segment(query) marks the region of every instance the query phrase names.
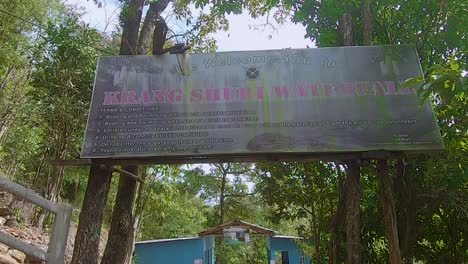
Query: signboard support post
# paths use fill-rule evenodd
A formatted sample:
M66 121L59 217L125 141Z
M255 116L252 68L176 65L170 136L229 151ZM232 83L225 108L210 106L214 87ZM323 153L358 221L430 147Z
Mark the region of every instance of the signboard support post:
M101 264L112 264L123 263L127 258L131 257L127 249L127 246L133 244L134 233L133 228L134 221L133 214L133 210L137 187L137 180L136 180L121 172L120 174L118 190L116 195L116 199L113 211L111 225L108 240ZM134 175L138 174L138 165L125 165L122 170Z
M98 264L99 260L99 246L102 221L103 221L104 211L110 186L112 172L109 167L105 167L95 164L90 167L90 171L86 191L79 218L79 223L75 240L72 264L85 263L94 264Z
M361 263L361 258L360 251L361 253L360 240L361 231L360 226L360 207L361 190L359 180L360 182L360 165L358 160L352 160L347 163L346 178L346 189L347 187L346 196L347 196L346 203L346 232L348 256L348 263L356 264Z
M379 192L382 206L383 210L383 214L387 236L388 242L389 259L391 264L401 264L402 262L400 250L397 223L395 205L392 193L391 184L391 179L389 175L387 159L381 159L377 161L378 163L377 168L379 180Z

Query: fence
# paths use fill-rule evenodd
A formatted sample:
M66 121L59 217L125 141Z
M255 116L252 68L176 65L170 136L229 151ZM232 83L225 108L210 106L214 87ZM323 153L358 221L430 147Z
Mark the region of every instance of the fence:
M54 203L46 199L35 192L15 183L10 181L4 177L0 177L0 189L7 191L18 197L43 208L50 212L55 214L55 218L52 231L49 242L47 252L43 251L41 248L34 246L3 232L0 232L0 242L10 247L23 252L27 255L38 259L44 261L48 264L64 264L65 260L65 253L72 212L72 208L70 205L63 203Z

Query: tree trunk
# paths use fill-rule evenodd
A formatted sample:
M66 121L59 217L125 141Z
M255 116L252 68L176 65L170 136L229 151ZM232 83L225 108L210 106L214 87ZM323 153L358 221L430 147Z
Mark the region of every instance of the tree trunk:
M341 236L343 226L345 222L346 204L346 193L345 182L343 178L342 174L339 168L337 168L338 178L338 205L334 216L331 225L331 251L329 264L337 264L341 262L339 255L340 249L340 241L342 241L342 234Z
M137 182L127 176L121 175L119 179L119 184L111 222L108 240L101 264L123 264L133 252L130 252L133 247L130 243L133 243L133 211ZM124 2L120 18L122 26L122 37L119 55L137 55L137 49L138 37L142 12L144 6L145 0L129 0ZM133 165L123 167L123 169L134 174L138 174L138 166Z
M137 51L139 55L145 55L150 52L151 40L152 40L151 36L154 30L156 22L161 13L165 10L170 0L160 0L158 1L151 2L150 6L146 14L140 33L138 41L138 46Z
M381 200L388 241L389 247L389 258L391 264L401 264L401 256L399 244L399 240L397 224L395 205L393 197L391 185L391 181L388 170L388 165L386 160L378 160L378 170L380 193Z
M371 13L370 0L361 0L361 10L363 18L363 26L364 44L368 46L372 45L372 20Z
M360 239L360 204L361 193L359 180L360 178L360 166L357 160L353 160L348 163L347 176L347 201L346 220L347 242L347 263L352 264L361 264Z
M320 220L318 220L318 216L321 212L317 212L313 203L311 205L311 221L310 219L311 226L311 230L314 237L315 245L314 244L315 250L314 255L315 263L321 263L321 251L320 253L321 246L320 248L321 236L320 238L321 231L319 227L320 225Z
M411 200L409 204L406 208L405 225L406 227L403 235L401 248L402 252L403 263L409 264L413 264L414 251L414 247L417 240L418 235L417 228L418 224L416 220L417 220L417 208Z
M38 182L39 176L44 168L45 162L46 153L43 153L42 156L41 160L38 166L37 167L33 180L33 186L36 186Z
M143 7L145 0L131 0L127 1L121 11L122 33L122 37L120 49L120 55L137 55L137 46L138 36Z
M11 175L16 178L16 174L18 167L19 162L17 161L16 160L15 165L13 168L13 171Z
M354 27L353 25L352 18L351 14L348 12L341 17L339 24L341 28L338 32L342 35L339 39L342 43L340 43L342 47L343 46L353 46L356 44L355 39Z
M79 179L77 179L73 184L73 188L72 193L70 199L73 203L75 202L79 192L80 184L81 183Z
M62 185L61 185L64 172L64 167L58 167L54 166L51 173L52 175L52 181L51 179L50 184L48 187L47 194L45 198L54 203L58 201L58 197L60 193ZM41 212L36 223L36 227L43 229L45 225L50 214L48 211L41 209ZM57 159L63 159L63 155L59 155Z
M11 178L9 179L14 179L14 170L17 165L18 161L15 159L16 160L11 160L8 165L7 174L6 172L7 177Z
M48 215L48 213L45 209L41 208L39 211L39 215L35 224L35 227L39 228L37 229L42 229L44 226L44 222L45 220Z
M99 246L102 222L110 185L112 173L110 169L96 165L91 166L85 195L81 211L79 218L79 222L74 244L73 258L71 264L97 264L99 261Z
M414 188L412 180L406 178L405 172L406 168L403 159L399 159L396 164L395 193L399 196L400 206L404 211L403 220L404 225L400 226L401 250L401 255L403 263L408 264L413 264L414 246L417 240L418 233L417 230L417 206L415 196L416 191Z
M320 234L316 234L315 243L315 263L322 263L321 260L321 254L320 250L321 250L320 244L321 238L320 239Z
M112 217L111 225L109 233L108 240L101 264L124 264L127 258L132 254L131 250L133 241L133 211L137 182L133 179L127 176L121 175L119 179L119 185L113 212ZM131 173L136 174L138 173L138 166L134 165L124 166L123 169Z
M133 236L131 237L131 241L129 242L131 246L131 251L129 252L134 252L135 246L134 241L136 240L141 224L141 219L145 205L145 201L146 201L144 193L145 187L145 181L147 174L147 167L142 167L141 170L140 176L143 181L144 182L139 183L138 188L138 195L136 199L135 206L135 211L133 221ZM125 264L131 264L132 262L132 254L128 254L126 260L125 259Z
M2 118L0 125L0 142L1 142L3 137L5 136L8 129L10 127L14 120L14 115L10 112L11 113L6 113Z
M220 196L220 224L223 224L225 220L225 198L226 180L227 174L224 170L222 173L221 185Z
M346 184L346 227L347 249L347 263L352 264L357 264L361 263L360 240L360 201L361 193L359 180L360 178L360 166L357 160L353 160L348 163L346 173L347 177ZM340 46L351 46L355 45L355 41L354 28L351 15L348 11L340 17L337 33L337 41Z
M7 70L5 76L3 77L1 82L0 83L0 91L5 89L8 82L8 78L10 75L14 70L14 66L10 65Z

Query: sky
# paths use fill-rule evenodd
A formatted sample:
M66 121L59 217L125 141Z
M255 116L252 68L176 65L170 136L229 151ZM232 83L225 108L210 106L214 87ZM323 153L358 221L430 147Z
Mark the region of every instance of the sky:
M218 47L218 51L234 51L257 50L263 50L293 48L300 48L313 47L314 45L310 40L303 38L306 32L304 26L294 24L290 22L280 25L274 24L275 29L269 26L254 27L266 23L266 17L261 17L257 19L252 19L247 13L239 15L228 15L229 24L229 32L218 32L211 35L216 39ZM118 23L118 16L120 11L117 4L111 0L104 0L104 4L101 9L97 7L92 0L65 0L66 3L79 7L84 13L83 20L91 26L101 31L111 32Z

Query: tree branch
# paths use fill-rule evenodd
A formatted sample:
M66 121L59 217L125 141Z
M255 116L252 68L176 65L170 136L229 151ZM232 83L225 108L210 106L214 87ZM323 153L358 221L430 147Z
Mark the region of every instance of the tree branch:
M245 193L229 194L225 194L225 197L239 197L252 196L257 194L257 192L252 192L254 193Z

